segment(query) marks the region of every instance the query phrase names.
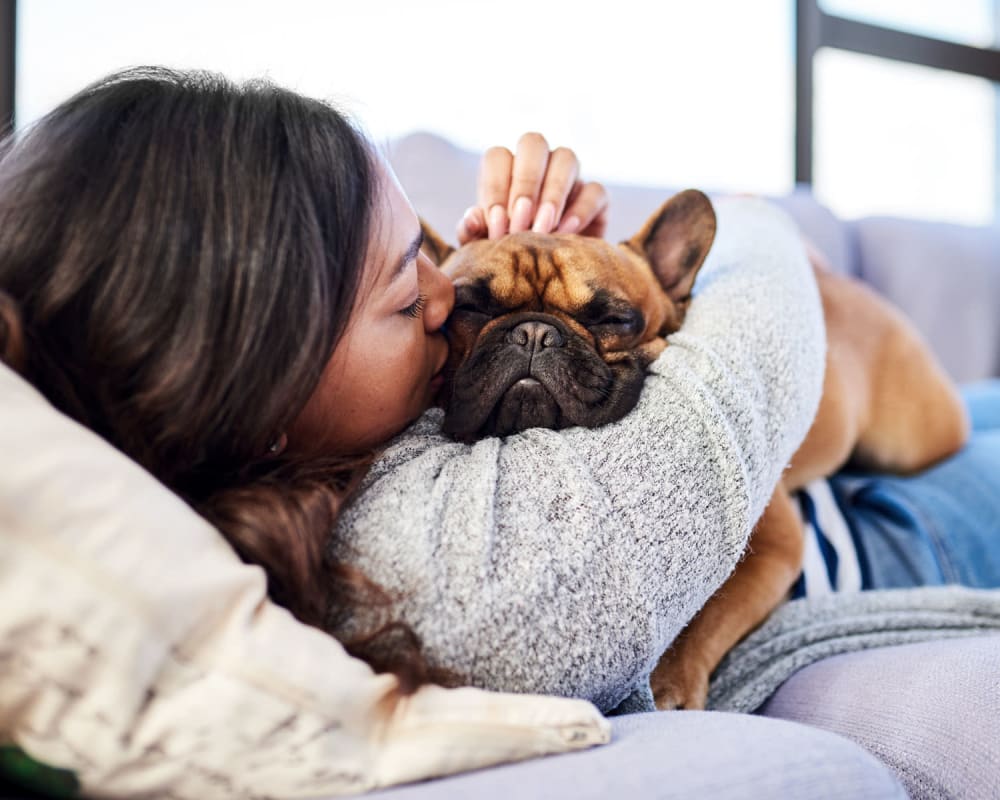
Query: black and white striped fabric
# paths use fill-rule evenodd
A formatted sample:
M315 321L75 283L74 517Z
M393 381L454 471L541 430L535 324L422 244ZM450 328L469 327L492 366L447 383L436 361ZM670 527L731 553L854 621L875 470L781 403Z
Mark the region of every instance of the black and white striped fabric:
M826 480L815 481L796 493L794 497L804 528L805 544L802 573L792 588L791 599L861 591L864 587L857 546L851 531Z

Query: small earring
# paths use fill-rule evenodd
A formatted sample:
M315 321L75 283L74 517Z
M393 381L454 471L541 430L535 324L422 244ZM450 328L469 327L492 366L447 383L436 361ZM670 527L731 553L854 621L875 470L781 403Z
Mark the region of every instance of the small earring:
M287 445L287 435L283 433L269 446L268 451L270 455L277 455L283 452Z

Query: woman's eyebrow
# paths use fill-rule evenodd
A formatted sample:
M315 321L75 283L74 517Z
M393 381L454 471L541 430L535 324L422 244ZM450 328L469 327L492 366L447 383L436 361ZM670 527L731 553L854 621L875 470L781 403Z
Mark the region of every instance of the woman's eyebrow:
M390 280L390 284L394 283L405 270L408 264L415 259L416 259L424 240L423 232L421 229L402 256L395 269Z

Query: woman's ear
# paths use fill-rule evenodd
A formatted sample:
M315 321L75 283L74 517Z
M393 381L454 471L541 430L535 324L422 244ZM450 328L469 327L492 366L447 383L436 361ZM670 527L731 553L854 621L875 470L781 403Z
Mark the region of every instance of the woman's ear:
M422 218L419 219L423 235L423 242L422 249L439 268L455 250L455 248L447 244L439 234Z
M639 232L624 244L647 258L662 287L674 302L682 300L690 294L697 272L704 260L714 239L716 228L716 216L710 200L705 194L697 190L689 189L673 196L647 221Z

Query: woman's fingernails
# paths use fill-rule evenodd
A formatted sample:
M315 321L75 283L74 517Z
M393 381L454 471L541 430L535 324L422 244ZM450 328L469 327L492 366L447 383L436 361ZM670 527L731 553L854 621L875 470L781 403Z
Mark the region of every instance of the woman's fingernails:
M564 219L558 228L558 232L571 234L576 232L580 226L580 219L575 215Z
M489 209L488 218L488 238L492 239L496 239L504 235L507 231L507 215L504 206L500 204L495 204Z
M544 202L541 206L535 219L532 231L538 233L548 233L552 231L555 221L556 210L554 205L550 202Z
M530 230L532 214L532 200L526 196L522 196L517 198L513 207L510 222L510 232L513 233Z
M473 206L468 208L463 212L462 222L466 230L471 233L480 232L480 217L477 213L477 208Z

